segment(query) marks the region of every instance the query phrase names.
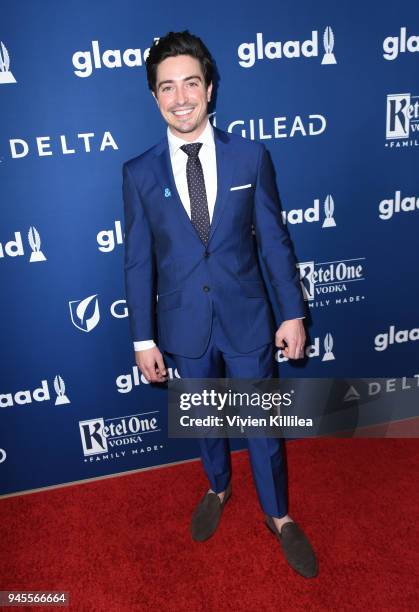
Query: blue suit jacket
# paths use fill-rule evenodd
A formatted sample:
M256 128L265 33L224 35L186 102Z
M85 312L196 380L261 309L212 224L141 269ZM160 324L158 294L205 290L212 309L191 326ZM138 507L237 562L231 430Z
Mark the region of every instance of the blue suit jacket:
M167 137L143 154L125 163L123 167L123 184L125 227L125 280L127 303L133 340L157 339L160 350L190 357L199 357L204 353L210 336L213 303L222 327L230 344L237 352L246 353L274 340L275 322L258 261L258 249L266 265L274 293L278 301L283 319L305 316L305 308L295 261L288 236L283 226L273 167L264 145L214 128L217 169L217 195L207 248L202 243L183 206L176 189L170 159ZM231 187L248 184L252 187L231 191Z

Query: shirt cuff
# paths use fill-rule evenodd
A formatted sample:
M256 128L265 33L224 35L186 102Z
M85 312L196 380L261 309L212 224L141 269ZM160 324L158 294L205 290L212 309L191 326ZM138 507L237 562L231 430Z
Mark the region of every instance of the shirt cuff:
M134 341L134 351L138 351L147 350L152 348L156 346L155 342L152 340L145 340L143 341Z

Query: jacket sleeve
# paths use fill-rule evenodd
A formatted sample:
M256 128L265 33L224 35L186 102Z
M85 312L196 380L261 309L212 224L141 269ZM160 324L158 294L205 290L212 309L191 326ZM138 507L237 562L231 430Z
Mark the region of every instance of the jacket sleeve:
M127 164L123 165L123 188L125 239L124 265L125 287L131 334L134 342L155 338L156 284L156 269L153 248L153 239L151 229L141 201L139 193Z
M262 258L267 270L274 293L278 303L283 320L301 318L306 315L306 309L301 288L297 266L290 239L282 221L281 210L272 161L264 145L261 145L255 194L254 213L254 223L257 243Z

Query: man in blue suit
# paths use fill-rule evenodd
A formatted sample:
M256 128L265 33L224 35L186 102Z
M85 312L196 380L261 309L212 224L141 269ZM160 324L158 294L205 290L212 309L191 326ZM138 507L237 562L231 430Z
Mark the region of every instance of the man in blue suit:
M208 106L213 92L214 66L210 53L200 39L186 31L178 33L171 32L152 45L146 66L149 86L167 126L167 135L157 145L123 165L123 183L125 226L125 275L127 303L137 365L148 381L155 383L166 381L164 354L172 356L181 377L189 378L210 378L214 377L249 378L272 377L274 370L274 342L289 359L303 357L305 334L302 321L305 311L297 270L289 239L283 225L272 163L264 146L212 127L208 118ZM288 562L301 575L311 577L317 574L317 561L311 545L300 527L288 514L287 479L283 440L275 438L248 438L252 470L259 499L266 518L266 524L277 537ZM200 439L202 461L211 487L203 496L193 514L191 527L193 540L204 541L216 531L225 504L231 495L231 469L228 439ZM282 323L275 321L259 265L258 250L266 266L282 314Z

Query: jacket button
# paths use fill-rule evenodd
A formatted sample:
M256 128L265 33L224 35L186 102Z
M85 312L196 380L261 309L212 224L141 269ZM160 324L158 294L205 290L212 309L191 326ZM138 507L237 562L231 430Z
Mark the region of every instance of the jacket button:
M204 252L204 257L207 258L210 256L210 253L207 251Z
M203 290L204 292L208 292L210 291L210 287L209 287L205 285L204 287L203 285Z

